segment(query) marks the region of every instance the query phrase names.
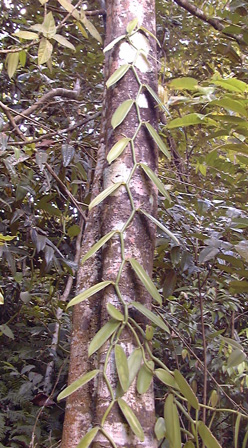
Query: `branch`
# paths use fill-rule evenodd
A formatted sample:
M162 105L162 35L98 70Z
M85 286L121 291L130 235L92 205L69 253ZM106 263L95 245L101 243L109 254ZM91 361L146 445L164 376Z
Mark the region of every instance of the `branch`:
M188 0L174 0L177 4L186 10L193 15L206 22L210 24L217 30L221 31L223 30L225 26L217 19L213 19L213 18L207 16L202 10L191 3L188 2Z

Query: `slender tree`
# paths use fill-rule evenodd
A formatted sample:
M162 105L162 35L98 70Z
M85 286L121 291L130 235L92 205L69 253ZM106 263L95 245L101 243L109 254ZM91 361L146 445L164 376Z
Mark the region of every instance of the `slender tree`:
M100 252L99 250L81 266L78 275L77 288L78 292L88 288L99 282L108 280L114 283L119 275L117 290L111 284L102 292L74 307L69 382L70 383L93 368L103 371L109 342L102 346L99 354L88 358L88 345L95 333L109 319L106 306L110 303L124 313L125 305L133 301L140 302L150 308L151 304L151 297L138 278L128 260L135 259L151 277L155 237L155 228L153 223L137 209L143 208L145 212L155 215L157 204L157 189L146 174L140 163L156 172L157 158L155 145L144 123L156 126L156 109L152 97L142 85L149 85L155 92L157 83L156 64L156 41L149 33L155 34L155 5L153 0L108 0L106 14L106 46L135 26L135 18L139 27L144 27L127 39L122 39L106 53L105 76L106 82L119 67L131 67L116 84L105 89L105 96L102 113L102 124L101 139L92 190L92 200L102 191L118 183L124 184L97 206L90 211L84 234L82 249L82 256L103 236L112 231L117 231ZM145 435L142 442L134 435L125 421L117 403L111 405L113 398L110 393L117 385L116 365L112 349L105 375L99 374L96 380L79 389L67 399L66 413L64 425L62 448L75 447L84 434L94 425L101 425L103 416L107 409L111 409L104 423L104 430L114 440L118 447L155 447L156 443L153 431L155 420L153 390L152 385L143 395L137 394L135 386L131 385L124 397L141 424ZM129 327L125 327L120 336L118 344L128 357L137 347L133 334ZM125 151L110 165L107 160L110 149L124 138ZM118 120L118 108L128 106L128 112L120 126L110 123L114 113ZM111 444L101 431L94 440L94 447L107 447ZM136 319L142 323L142 315L137 313ZM119 108L119 117L124 114Z

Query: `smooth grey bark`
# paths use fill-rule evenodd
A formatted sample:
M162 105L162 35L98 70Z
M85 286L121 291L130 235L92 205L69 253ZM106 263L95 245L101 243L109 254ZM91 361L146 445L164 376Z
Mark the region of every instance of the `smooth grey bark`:
M106 157L111 147L123 136L132 138L139 123L137 111L134 105L122 124L114 132L111 123L111 118L114 112L121 103L130 98L136 99L139 86L133 72L131 70L113 87L105 91L105 100L102 113L102 134L92 194L92 198L113 183L121 181L125 182L133 166L130 144L121 156L109 166ZM69 383L93 368L103 368L108 343L104 344L99 354L94 356L89 361L87 354L88 345L94 334L109 318L105 305L110 302L121 309L113 287L109 287L105 292L75 307L73 313L73 333L72 338ZM67 402L62 444L62 448L75 448L80 439L92 426L101 424L102 417L111 400L103 375L99 375L96 381L83 387L69 397ZM145 441L141 442L132 432L125 421L116 402L105 423L104 428L113 439L118 447L135 448L147 447L153 448L157 446L154 434L155 412L153 390L152 385L145 395L138 395L134 383L123 397L138 418L145 433ZM103 235L114 229L120 230L131 214L130 199L124 186L91 211L85 230L82 255ZM126 27L129 22L137 17L140 24L155 35L155 0L107 0L106 45L118 36L126 33ZM153 224L143 215L137 211L124 235L125 251L125 258L135 258L151 277L155 240L155 229ZM78 292L85 289L102 280L115 280L121 261L120 239L117 235L108 242L100 254L88 260L78 273ZM136 210L140 207L156 217L157 203L157 190L139 166L131 181L130 187ZM149 66L141 55L137 61L136 69L142 83L148 84L156 91L157 81L156 58L156 43L154 39L140 31L136 37L135 46L145 45L150 55ZM120 289L125 302L139 301L150 308L152 299L135 275L127 260L120 281ZM135 140L135 149L137 161L147 164L154 172L157 168L157 149L143 124ZM131 47L127 42L121 42L106 54L105 69L105 81L120 65L133 62ZM155 128L157 121L155 105L151 96L143 89L139 101L140 112L142 121L149 121ZM129 330L124 330L119 341L127 356L137 346ZM107 371L111 385L115 388L118 381L112 352ZM94 448L111 447L110 442L99 432L93 443ZM144 327L146 323L140 314L133 312L132 316Z

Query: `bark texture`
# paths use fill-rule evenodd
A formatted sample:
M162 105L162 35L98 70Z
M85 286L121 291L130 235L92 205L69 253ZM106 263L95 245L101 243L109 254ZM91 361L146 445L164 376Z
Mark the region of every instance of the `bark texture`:
M113 131L111 120L114 112L122 102L128 99L135 99L139 89L139 85L133 71L129 70L123 78L114 86L105 91L105 102L102 114L102 136L92 194L92 199L103 189L117 182L125 183L133 167L133 159L130 144L116 161L109 165L105 157L113 145L124 136L132 139L140 121L134 104L122 124ZM88 360L87 348L98 326L103 326L109 318L105 304L110 303L123 311L114 289L111 285L96 300L96 296L75 307L73 314L73 329L70 364L69 383L93 368L103 369L105 358L109 343L104 344L99 353ZM139 301L150 308L151 298L131 268L128 259L134 257L151 277L155 239L155 227L144 215L137 211L124 234L125 256L126 260L119 284L121 294L125 302ZM112 400L103 375L98 375L97 380L83 387L67 399L62 448L75 448L80 439L92 426L99 425L105 412ZM153 448L157 446L154 434L155 412L152 385L145 394L139 396L134 383L123 397L139 420L145 434L145 439L142 443L132 432L115 403L104 424L104 429L115 442L118 448ZM86 252L99 238L112 230L121 230L132 212L130 198L124 185L122 186L99 206L93 209L86 225L82 254ZM143 27L155 34L155 0L107 0L106 45L119 36L125 34L127 23L136 18ZM104 247L101 254L89 259L78 272L78 292L104 280L115 280L122 260L119 234L116 234ZM147 48L149 63L141 54L136 61L136 69L141 82L157 90L156 53L156 43L153 38L140 31L135 35L134 44L136 48ZM157 201L157 190L145 174L141 167L137 167L130 184L135 209L141 208L156 217ZM146 164L155 172L157 168L157 153L156 148L145 126L142 125L134 143L137 162ZM136 52L128 42L122 41L106 54L105 73L105 80L121 65L133 62ZM156 108L151 96L144 88L139 97L140 119L156 127ZM122 332L119 342L127 356L137 347L130 330L126 329ZM107 373L111 386L116 390L117 378L113 351L108 364ZM92 445L95 448L109 448L113 445L99 431ZM144 327L146 322L142 315L129 309L132 317Z

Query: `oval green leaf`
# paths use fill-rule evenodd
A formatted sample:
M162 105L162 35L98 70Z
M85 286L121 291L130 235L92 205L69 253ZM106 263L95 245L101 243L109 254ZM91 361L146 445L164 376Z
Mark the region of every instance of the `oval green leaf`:
M169 394L165 402L164 411L164 417L166 429L166 437L169 441L171 446L173 446L173 448L181 448L181 435L179 417L177 409L177 407L174 402L174 398L172 394Z
M98 432L99 428L100 427L96 427L92 429L81 439L81 440L76 447L77 448L87 448L89 447L91 443L94 439Z
M123 321L124 319L124 315L110 303L108 303L107 306L107 310L110 316L114 319L118 321Z
M133 269L146 289L150 294L156 302L157 301L161 306L162 304L162 299L160 295L152 281L141 265L138 262L138 261L133 258L130 258L129 261Z
M161 194L165 197L170 201L170 197L168 193L163 184L156 175L147 164L140 163L140 165L146 174L152 181L156 186Z
M142 352L140 348L135 348L137 349L134 349L130 356L128 358L127 363L128 361L129 379L129 386L131 385L135 378L140 368L142 360ZM120 383L118 383L116 391L116 398L121 397L124 393L120 385Z
M156 93L149 85L145 84L144 87L147 89L150 94L161 108L161 109L169 115L169 111L168 110L161 100L160 99L158 95Z
M67 308L67 309L70 307L82 302L103 289L107 286L113 283L110 281L103 281L89 288L81 293L75 297L68 303Z
M14 32L14 36L20 38L28 40L34 40L39 38L37 37L39 37L37 33L32 32L28 31L19 31L15 33Z
M130 140L129 138L122 138L111 148L107 156L107 160L110 165L114 160L120 156L128 144Z
M213 435L207 426L201 421L198 424L198 431L203 442L206 446L208 448L222 448L218 441L217 440Z
M118 328L120 324L120 322L111 319L111 320L106 323L96 334L89 345L88 354L90 356L99 349Z
M129 374L127 358L123 349L120 345L116 345L115 348L115 359L118 376L122 389L125 393L128 389L129 385Z
M76 49L74 45L63 36L59 34L55 34L53 37L54 41L55 40L61 45L68 48L74 50L72 51L76 51Z
M148 131L155 142L158 146L159 148L168 159L171 160L171 156L165 144L157 132L151 125L150 123L146 122L145 125Z
M151 311L148 309L143 305L137 302L132 302L131 304L133 307L139 311L146 317L150 320L157 326L165 331L169 333L169 330L167 326L160 317L156 315Z
M143 394L146 393L149 388L152 381L153 376L154 362L152 361L148 361L149 369L144 363L142 366L139 372L137 380L137 390L139 394Z
M111 124L113 128L114 129L120 125L125 118L129 112L134 103L134 101L133 99L129 99L125 101L117 108L112 117Z
M82 264L96 252L110 239L111 239L113 235L118 231L115 230L111 231L102 237L98 242L94 244L91 248L84 256L81 261L81 265Z
M126 30L128 34L131 34L134 30L138 24L138 19L137 17L135 18L127 24Z
M127 36L125 35L121 35L119 36L112 41L104 48L103 52L105 53L114 47L116 43L125 38Z
M243 362L246 358L246 356L244 352L238 348L234 350L233 350L229 357L227 362L227 366L228 368L237 366Z
M119 406L130 427L133 432L139 439L142 443L144 440L144 433L142 428L137 418L130 407L128 405L122 398L119 398L118 401Z
M189 403L194 409L199 410L199 403L197 398L195 394L188 383L182 375L178 370L175 370L174 372L174 376L177 383L181 392L186 399L187 399Z
M149 214L145 211L141 209L138 210L143 213L146 216L156 225L165 233L172 239L174 240L178 247L180 244L180 243L176 236L168 229L156 219L151 215Z
M162 382L166 385L175 389L179 389L178 385L175 380L173 376L168 372L165 370L161 368L159 368L155 370L155 374L161 382Z
M17 53L12 53L8 54L6 61L7 65L7 72L10 79L12 78L16 71L18 66L19 60L19 52L15 52Z
M107 88L108 88L113 85L117 82L124 76L131 66L130 64L125 64L121 66L120 66L109 78L106 83ZM116 40L115 38L115 41L112 42L113 45L121 39ZM105 50L106 51L111 48L108 48L109 46L108 45Z
M57 400L58 401L59 401L67 397L94 378L94 377L101 371L97 369L87 373L81 377L76 380L67 387L58 395Z
M181 77L173 80L169 83L169 86L175 89L184 90L196 90L198 82L195 78L189 77Z
M154 430L157 440L160 440L165 437L166 433L166 431L165 422L163 417L159 417L156 422L154 429Z
M89 205L89 210L90 210L94 207L100 203L107 197L110 195L122 185L122 182L117 182L119 183L113 183L115 184L111 185L94 198Z
M50 58L53 50L53 46L48 39L42 38L39 45L38 52L38 64L41 65L47 62Z

